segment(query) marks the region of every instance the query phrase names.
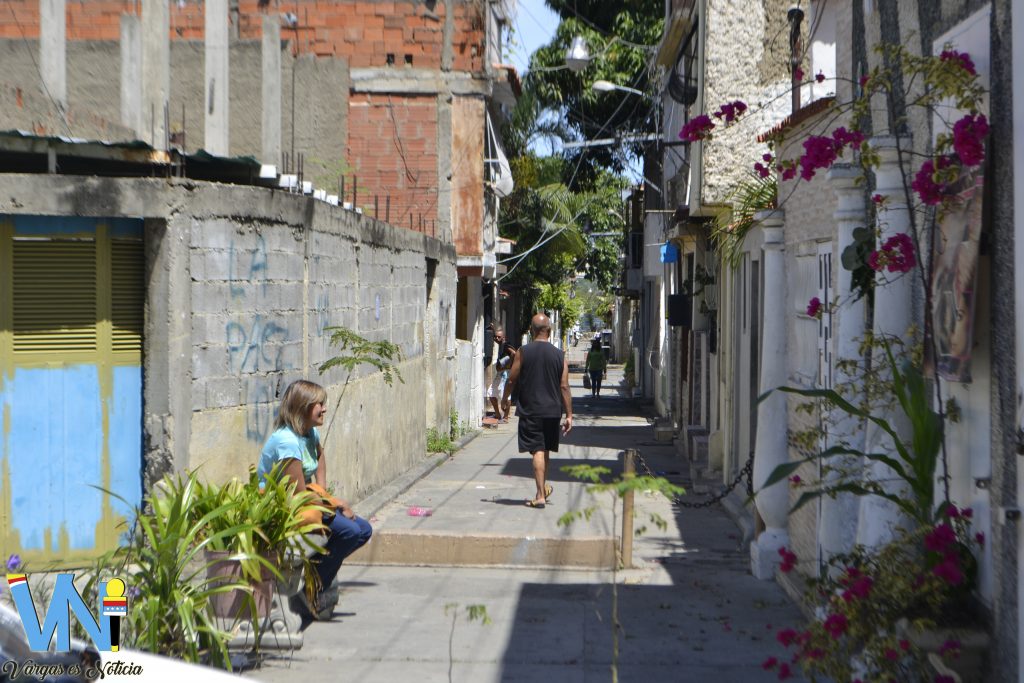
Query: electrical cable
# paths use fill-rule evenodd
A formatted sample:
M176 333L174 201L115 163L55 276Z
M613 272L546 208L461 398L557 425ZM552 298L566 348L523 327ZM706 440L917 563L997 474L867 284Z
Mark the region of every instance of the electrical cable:
M55 100L51 94L30 45L29 44L23 28L11 1L7 0L7 4L13 18L18 28L23 41L39 77L45 93L47 97L59 116L69 137L74 137L63 109Z

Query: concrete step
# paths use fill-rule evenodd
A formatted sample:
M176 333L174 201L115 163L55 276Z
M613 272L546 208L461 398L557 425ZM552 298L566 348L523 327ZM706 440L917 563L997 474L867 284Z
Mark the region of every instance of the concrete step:
M584 537L562 538L476 533L472 534L410 530L384 529L374 535L373 541L346 560L346 565L391 565L414 566L483 566L590 569L611 569L615 561L615 541L609 537Z

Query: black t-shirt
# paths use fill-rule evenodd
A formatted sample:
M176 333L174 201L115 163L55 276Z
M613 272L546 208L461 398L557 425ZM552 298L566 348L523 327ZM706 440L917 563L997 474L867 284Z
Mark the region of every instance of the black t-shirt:
M501 370L505 370L511 368L511 362L507 363L504 367L500 364L503 358L511 356L512 346L506 341L499 344L498 351L495 360L495 365Z
M559 418L562 414L561 378L564 365L564 353L547 341L536 341L519 348L520 368L517 384L518 402L517 415L524 417L547 418Z

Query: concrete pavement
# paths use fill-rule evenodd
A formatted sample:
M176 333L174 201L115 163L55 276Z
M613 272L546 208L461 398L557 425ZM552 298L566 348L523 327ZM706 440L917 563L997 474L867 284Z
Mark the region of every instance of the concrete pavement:
M636 447L655 472L689 486L689 464L676 458L671 444L656 442L641 405L624 397L620 369L611 369L606 397L590 400L579 373L572 374L576 426L550 464L554 493L546 510L534 510L522 504L534 493L529 459L516 453L515 422L486 430L385 505L374 505L375 539L343 566L338 579L343 595L331 621L309 624L301 651L271 654L248 677L269 682L322 677L327 680L388 681L611 681L613 602L617 605L620 627L618 667L620 681L713 681L721 683L777 680L760 666L766 658L783 654L774 632L800 623L800 614L775 583L755 581L748 573L749 555L741 546L741 534L721 507L685 510L651 494L636 497L636 526L647 530L634 541L634 567L613 572L607 556L621 525L620 502L605 494L596 498L559 468L584 463L619 469L619 450ZM590 519L561 526L558 519L569 510L593 510ZM467 609L482 604L491 623L470 619ZM430 508L430 517L409 516L409 508ZM653 521L655 514L668 525L661 531Z

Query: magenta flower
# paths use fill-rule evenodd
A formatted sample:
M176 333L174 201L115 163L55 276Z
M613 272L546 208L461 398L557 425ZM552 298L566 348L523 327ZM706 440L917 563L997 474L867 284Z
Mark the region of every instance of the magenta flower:
M940 55L940 61L947 62L956 63L968 73L973 76L977 75L975 66L968 53L962 53L955 50L945 50Z
M796 67L793 73L794 77L799 81L803 81L805 75L803 71L800 67Z
M842 593L842 597L846 602L850 602L857 598L863 599L868 597L873 586L873 578L865 576L857 579L851 583L849 588Z
M949 504L945 510L946 516L952 519L958 518L960 515L960 511L958 507L953 504Z
M792 671L788 663L782 663L779 668L778 677L779 680L786 680L792 676Z
M891 661L897 661L899 658L899 653L895 649L891 648L887 648L884 654L885 658Z
M961 514L964 518L968 519L971 519L973 515L973 509L971 508L965 508L961 510Z
M754 164L754 169L757 174L762 178L767 178L770 174L770 168L767 167L759 162Z
M780 571L787 573L791 571L795 566L798 559L796 555L784 547L779 548L778 552L782 559L780 566Z
M877 272L887 268L888 272L905 273L913 269L916 265L913 243L910 237L904 233L899 233L887 239L879 250L872 252L868 258L868 266Z
M883 204L886 198L882 195L877 193L872 196L872 202L878 205Z
M943 657L948 655L955 658L959 657L961 647L961 643L957 640L949 639L940 646L938 650L938 654Z
M806 314L811 317L820 318L823 309L822 303L818 297L812 297L809 301L806 310Z
M899 646L901 650L906 651L910 650L910 645L909 641L905 639L901 639L899 642Z
M788 647L797 640L798 634L794 629L788 628L779 631L776 636L779 643L784 647Z
M801 484L802 480L800 476L798 475L794 475L788 479L795 486L797 486Z
M819 72L820 73L816 74L815 79L817 83L823 83L826 78L824 74L824 73L819 71Z
M804 153L800 158L800 175L803 180L811 180L818 169L826 169L832 165L837 158L836 142L832 139L822 136L810 136L803 141Z
M715 125L707 114L702 114L692 119L685 124L679 135L680 139L690 142L695 142L704 139L709 136Z
M961 584L964 580L964 576L958 564L955 556L951 555L947 555L944 560L935 566L932 570L934 574L947 583L953 586Z
M845 633L848 625L848 621L844 614L831 614L826 619L823 625L824 630L834 639L837 639Z
M796 169L795 165L791 165L785 166L779 166L777 170L779 170L784 181L792 180L796 175Z
M945 551L948 547L956 542L956 534L952 527L946 523L940 523L933 528L925 537L925 546L927 550L940 553Z
M867 75L863 75L859 80L859 85L862 89L867 87L870 81L870 77Z
M982 114L977 115L968 115L957 121L953 127L953 148L957 155L964 166L978 166L984 161L984 143L989 131L989 127L986 117Z
M833 133L832 137L839 147L843 147L847 146L854 147L858 147L864 142L864 134L856 130L850 131L843 127L838 127Z
M984 532L979 532L975 534L975 540L980 547L984 547L986 538Z
M715 118L724 119L726 123L731 123L746 111L748 107L744 102L738 100L722 105L719 110L714 113Z
M936 172L953 166L953 159L947 155L941 155L934 160L930 159L924 162L916 175L911 187L918 195L923 203L930 205L940 204L947 196L947 184L936 182L934 177Z
M771 153L767 153L762 156L762 160L767 163L772 163L774 159L773 155Z
M762 663L762 668L765 670L770 670L774 668L778 665L778 660L774 657L770 657L763 662Z

